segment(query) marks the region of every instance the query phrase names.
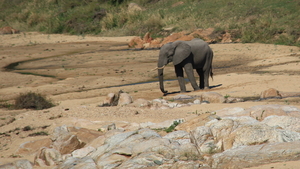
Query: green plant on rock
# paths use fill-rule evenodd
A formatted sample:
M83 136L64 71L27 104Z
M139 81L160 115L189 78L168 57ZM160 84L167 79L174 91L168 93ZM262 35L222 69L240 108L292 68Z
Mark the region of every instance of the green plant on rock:
M174 131L175 127L181 123L181 120L177 121L174 121L172 125L166 129L164 131L168 133Z

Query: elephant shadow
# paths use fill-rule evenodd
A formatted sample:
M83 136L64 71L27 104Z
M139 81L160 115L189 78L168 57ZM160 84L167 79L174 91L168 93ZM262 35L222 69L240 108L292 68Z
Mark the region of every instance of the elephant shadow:
M166 96L171 94L175 94L182 93L180 91L176 91L174 92L168 92L163 94L163 96ZM209 87L209 89L217 88L218 87L222 86L222 84L217 84L219 85L214 85ZM193 91L187 91L187 93L191 92Z

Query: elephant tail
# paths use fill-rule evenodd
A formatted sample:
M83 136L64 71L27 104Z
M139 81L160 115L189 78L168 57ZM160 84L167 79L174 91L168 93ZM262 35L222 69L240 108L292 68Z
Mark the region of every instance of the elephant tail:
M212 64L210 67L210 75L213 81L213 75L212 68Z

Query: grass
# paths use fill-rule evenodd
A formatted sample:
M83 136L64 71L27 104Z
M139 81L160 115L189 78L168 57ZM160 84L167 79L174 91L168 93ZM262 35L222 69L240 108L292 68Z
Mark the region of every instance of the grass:
M11 26L22 31L39 31L47 33L65 33L81 35L91 34L105 36L143 35L147 32L151 32L153 37L159 37L168 35L169 33L163 30L163 28L171 28L172 32L176 32L184 30L188 32L197 29L215 28L215 33L220 32L229 31L234 39L241 39L242 42L247 43L259 42L300 46L300 26L299 22L300 18L300 2L293 0L253 0L249 1L243 0L182 0L182 5L172 6L179 0L136 0L132 1L128 0L89 0L85 1L75 0L54 0L40 1L30 0L26 1L16 0L2 0L0 3L0 18L4 22L0 22L0 26ZM131 2L135 2L146 10L141 11L129 12L127 6Z

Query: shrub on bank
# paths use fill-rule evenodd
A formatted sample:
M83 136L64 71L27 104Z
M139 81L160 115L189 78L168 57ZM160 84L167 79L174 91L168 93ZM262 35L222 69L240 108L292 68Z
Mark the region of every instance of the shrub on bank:
M206 29L211 27L217 30L231 32L232 29L235 33L233 38L238 39L246 43L258 42L291 45L296 45L300 46L300 25L298 21L300 20L299 2L291 0L286 1L280 0L256 0L246 1L234 0L230 1L224 0L183 0L179 2L176 0L163 1L159 0L137 0L133 1L125 0L90 0L86 1L76 0L56 0L38 1L30 0L26 1L14 0L2 0L0 4L0 27L5 26L11 26L22 31L40 31L48 33L92 34L99 34L102 36L108 36L143 35L147 32L151 32L154 37L160 36L184 30L187 31L192 31L199 28ZM132 2L139 4L144 10L129 12L128 4ZM167 30L163 28L172 28Z
M19 95L15 100L15 108L18 109L31 109L40 110L50 108L54 106L55 106L51 101L46 99L45 97L40 94L32 92L27 92L29 93L24 93Z

